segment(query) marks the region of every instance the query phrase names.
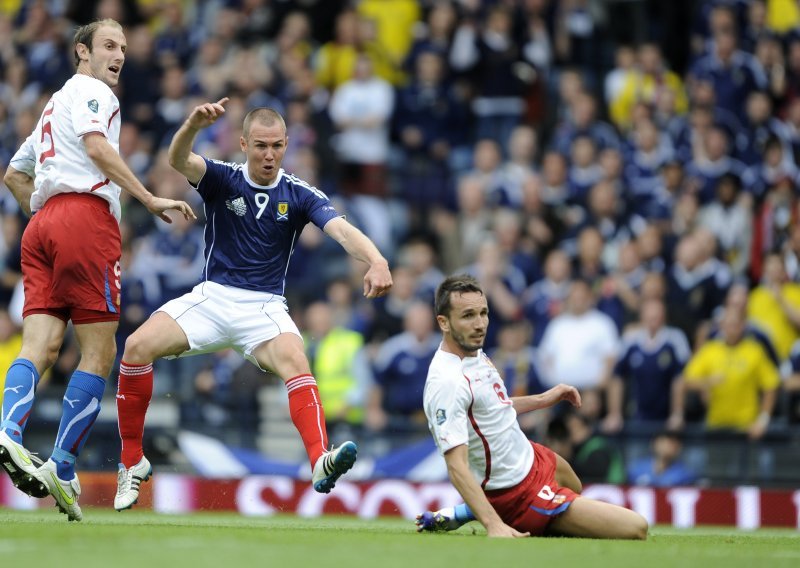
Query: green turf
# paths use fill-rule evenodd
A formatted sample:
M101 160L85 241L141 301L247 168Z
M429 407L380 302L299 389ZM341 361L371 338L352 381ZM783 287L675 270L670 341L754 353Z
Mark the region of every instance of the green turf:
M53 511L24 512L0 510L0 562L2 566L109 568L199 567L234 568L247 566L293 568L430 567L450 568L463 567L510 568L514 566L558 568L607 566L612 568L721 567L774 568L800 566L800 533L789 530L764 530L753 532L701 528L685 531L662 527L653 528L648 542L599 541L576 539L545 538L510 541L487 539L475 523L448 534L415 534L412 523L394 518L367 520L341 516L306 519L290 516L251 518L230 514L201 513L181 516L158 515L142 511L117 512L87 508L83 523L67 523L66 518Z

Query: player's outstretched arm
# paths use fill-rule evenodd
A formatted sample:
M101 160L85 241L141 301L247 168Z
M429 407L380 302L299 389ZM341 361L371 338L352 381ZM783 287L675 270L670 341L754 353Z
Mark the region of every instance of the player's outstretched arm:
M36 159L35 151L33 145L33 134L31 134L23 143L11 159L4 176L4 182L20 205L21 208L27 216L31 216L31 197L35 190L34 183Z
M341 217L337 217L327 222L324 227L324 231L338 242L353 257L369 264L369 268L364 277L364 296L368 298L375 298L385 295L392 286L392 278L388 263L371 240L358 229Z
M95 132L90 132L83 137L84 143L88 156L103 174L146 206L149 211L168 223L172 222L169 216L164 213L168 210L175 210L179 212L187 219L197 219L191 208L186 202L156 197L146 189L127 166L122 158L101 133Z
M490 537L496 537L517 538L531 536L528 532L522 533L509 526L501 519L488 500L469 469L466 445L461 445L448 450L444 456L447 466L450 479L452 483L462 496L476 518L484 525Z
M540 394L517 397L510 398L517 414L521 414L541 409L548 408L563 400L568 402L576 407L581 407L581 400L580 393L575 387L563 384L560 384Z
M3 179L4 183L9 189L14 197L18 202L20 207L27 216L31 216L31 197L35 189L34 186L33 178L24 172L18 171L13 166L8 166Z
M218 120L225 112L224 105L229 99L225 97L214 103L205 103L195 107L176 133L171 141L168 152L169 162L171 166L182 174L193 184L199 183L206 171L206 164L202 157L192 152L192 148L197 134L200 130L209 126Z

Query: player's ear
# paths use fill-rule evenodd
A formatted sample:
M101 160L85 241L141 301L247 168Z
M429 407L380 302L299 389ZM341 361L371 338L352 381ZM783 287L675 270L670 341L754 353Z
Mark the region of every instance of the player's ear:
M441 331L444 332L449 332L449 322L447 318L443 315L437 315L436 318L438 324Z
M75 50L77 54L80 61L87 61L89 58L90 51L87 45L78 42L75 46Z
M242 136L240 136L240 147L242 151L246 153L247 147L246 139Z

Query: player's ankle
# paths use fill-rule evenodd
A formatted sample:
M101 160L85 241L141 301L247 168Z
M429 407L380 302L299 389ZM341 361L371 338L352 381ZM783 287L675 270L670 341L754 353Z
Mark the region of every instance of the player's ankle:
M458 505L453 508L453 518L460 524L464 524L473 520L475 520L475 517L470 509L466 503L463 503Z

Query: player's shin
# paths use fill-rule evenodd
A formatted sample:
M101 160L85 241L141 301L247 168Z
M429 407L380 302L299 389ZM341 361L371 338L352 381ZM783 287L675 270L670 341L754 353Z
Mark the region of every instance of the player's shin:
M51 459L56 463L58 477L64 480L70 480L75 476L74 469L75 460L79 454L87 439L99 412L106 381L100 376L77 370L72 375L63 398L62 411L62 416L54 449Z
M39 374L33 363L26 359L19 358L12 363L7 373L4 386L2 410L2 422L0 426L0 430L4 431L14 442L21 444L23 434L34 400L35 391L39 381Z
M126 468L130 468L139 463L143 456L142 440L146 413L152 397L154 377L152 363L141 365L130 364L122 361L120 365L120 371L116 401L118 413L118 422L122 448L120 461Z
M293 422L301 436L309 458L312 469L319 458L325 451L328 443L324 411L321 402L316 382L313 376L309 374L305 374L290 378L286 382L286 387L288 392L290 413Z

